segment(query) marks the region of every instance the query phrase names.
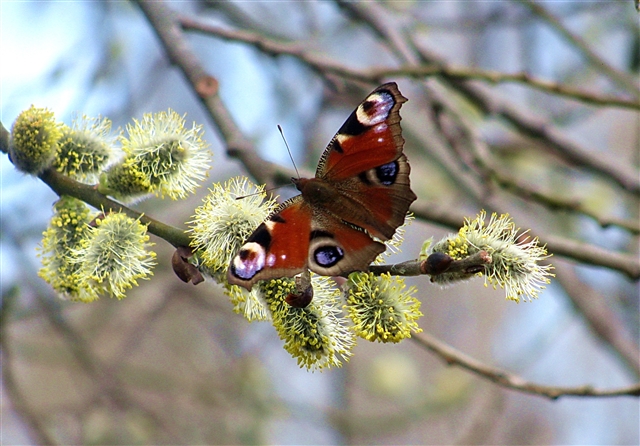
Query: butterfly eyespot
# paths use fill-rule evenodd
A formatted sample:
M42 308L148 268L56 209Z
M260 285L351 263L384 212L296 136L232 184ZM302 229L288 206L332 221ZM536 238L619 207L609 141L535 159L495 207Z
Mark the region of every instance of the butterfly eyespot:
M230 271L232 275L242 280L249 280L255 276L260 271L265 267L265 251L258 243L247 243L242 248L232 262L230 266Z
M393 162L380 166L375 169L377 179L384 185L391 185L395 183L399 170L397 161L393 161Z
M314 251L313 256L316 263L322 267L329 268L335 265L344 258L344 251L338 246L321 246Z
M388 91L380 91L369 96L356 110L357 120L363 125L369 127L381 123L388 118L390 111L395 103L393 96Z

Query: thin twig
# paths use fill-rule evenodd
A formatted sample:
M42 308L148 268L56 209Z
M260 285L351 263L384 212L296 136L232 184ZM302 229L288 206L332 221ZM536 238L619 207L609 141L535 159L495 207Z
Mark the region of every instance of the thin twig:
M481 85L443 75L443 80L474 104L485 114L499 116L522 134L540 142L545 147L551 150L568 163L577 167L581 167L611 181L630 193L640 196L640 180L635 169L612 161L593 154L567 138L552 125L543 119L533 115L494 95ZM416 43L416 49L420 52L423 62L434 64L446 64L443 59L431 52Z
M366 76L358 70L350 68L324 56L310 52L301 44L294 42L275 41L255 32L243 30L233 30L216 26L192 16L180 15L178 20L182 28L186 31L198 32L230 42L242 42L255 48L265 54L272 56L292 56L299 60L321 76L326 78L328 74L339 75L350 79L367 80ZM374 78L369 81L375 82Z
M47 169L39 178L59 195L68 195L76 197L98 209L106 211L124 212L132 218L140 219L142 223L148 225L149 232L162 238L176 247L189 246L189 236L182 230L166 224L152 218L113 200L103 195L92 186L77 182L51 169ZM547 235L541 239L541 243L546 245L550 252L588 264L610 268L622 272L635 281L640 279L640 261L633 256L609 251L596 246L551 235ZM457 230L464 220L462 215L454 218L450 214L445 223L437 213L442 212L417 203L411 208L418 218L442 224Z
M54 168L50 168L38 175L39 179L49 186L59 196L66 195L74 197L92 206L98 210L106 212L122 212L134 219L138 219L144 224L148 226L148 231L153 234L167 241L176 247L185 246L189 246L189 237L184 231L161 222L113 200L99 192L95 186L88 185L74 180L58 172ZM4 151L4 147L8 147L9 133L0 121L0 151Z
M640 383L626 387L613 389L598 389L591 386L567 387L546 386L528 381L518 376L497 368L489 366L448 345L429 334L424 333L413 334L411 339L419 345L431 351L441 358L449 365L456 365L503 387L518 391L548 398L554 400L564 396L591 397L608 397L631 396L636 397L640 396Z
M422 65L415 67L402 67L395 69L373 69L368 72L363 70L362 77L377 81L384 78L403 77L421 78L431 76L445 76L451 79L466 80L476 80L488 82L492 84L505 83L519 83L546 93L560 96L595 106L624 108L634 110L640 110L640 103L636 100L630 100L615 96L611 96L590 92L564 84L534 77L525 72L505 73L492 70L484 70L476 68L470 68L436 65Z
M564 262L555 262L556 273L556 279L565 290L570 301L574 307L584 318L588 323L587 325L597 337L614 348L610 349L623 361L626 366L636 377L640 379L640 351L638 346L637 331L635 338L625 329L626 324L619 314L610 307L610 303L597 292L583 282L576 274L575 267Z
M603 248L563 237L551 235L546 235L541 239L541 243L545 245L549 251L557 255L576 260L584 264L604 267L622 272L629 278L633 280L640 280L640 260L637 255L625 254L609 251Z
M60 196L65 195L72 196L81 200L99 210L107 212L122 212L148 226L148 231L172 244L174 247L189 246L190 239L187 234L182 230L161 222L139 212L113 200L98 192L94 186L87 185L76 181L59 173L53 169L48 169L38 176L47 185Z
M549 252L562 257L579 261L586 264L603 267L618 271L635 280L640 279L640 261L636 256L609 251L599 247L581 242L551 235L545 235L540 238L540 245L545 245ZM412 206L411 210L417 218L437 224L457 231L464 222L464 215L460 213L419 201Z
M499 100L478 85L474 85L469 81L462 81L442 76L447 82L479 107L485 114L496 114L515 126L522 134L541 141L569 163L582 167L611 180L629 192L640 195L640 178L637 174L636 170L621 164L614 164L609 160L594 155L571 141L542 119L528 114L505 101ZM434 56L419 46L415 41L408 37L412 47L418 54L417 62L413 52L408 50L409 44L398 37L398 30L390 24L388 11L377 3L364 4L335 0L339 5L368 26L386 42L403 63L417 66L420 61L432 64L448 65L439 57ZM431 89L432 94L437 92Z
M325 77L329 74L337 75L354 80L376 82L384 75L391 75L409 70L429 70L446 80L480 108L485 113L501 116L525 135L540 140L570 163L583 167L610 179L628 191L640 195L640 181L635 173L624 166L613 164L590 153L565 137L543 120L529 115L469 83L456 69L450 67L440 58L423 49L416 47L424 61L429 64L427 68L415 67L387 71L381 70L366 71L353 69L308 52L298 44L275 41L255 33L225 29L208 24L191 17L179 16L179 20L184 29L206 33L227 40L245 42L270 55L289 55L295 57ZM598 103L638 109L640 105L632 102L608 97L598 98L591 93L583 92L569 87L565 88L546 81L532 81L531 86L551 92L564 92L570 97L592 103ZM357 12L366 19L372 20L374 4L367 4L367 8L348 2L338 2L342 8L347 8L353 15ZM397 32L393 32L376 22L370 22L377 33L392 32L388 37L398 39ZM503 75L502 80L526 82L527 76L523 74ZM487 80L496 79L495 75L488 72L484 74L478 73L476 77L483 77ZM407 45L400 46L403 57L407 57Z
M558 197L526 184L516 179L511 177L500 169L494 167L491 169L492 177L502 189L513 193L524 199L529 199L546 207L551 210L557 210L581 214L591 218L599 225L603 228L614 226L624 229L635 235L640 234L640 222L636 221L601 215L597 212L591 210L578 200Z
M529 8L535 14L546 22L580 53L590 64L594 69L599 71L620 87L636 97L636 99L640 99L640 92L637 79L632 78L625 73L615 68L597 54L586 41L572 32L556 17L541 5L531 0L523 0L521 3Z
M216 128L227 145L227 155L239 159L252 177L271 188L289 181L290 175L285 178L281 178L278 166L259 157L252 142L245 137L219 96L217 79L208 74L191 48L177 20L177 14L172 11L164 3L147 0L137 0L136 2L146 16L151 26L158 36L171 62L180 69L210 116L212 123ZM278 179L279 183L272 183L273 179Z
M385 79L402 77L421 78L433 76L446 76L452 79L485 81L493 84L510 82L517 83L551 94L593 105L640 110L640 102L617 97L598 94L560 83L534 77L525 72L511 73L504 73L493 70L484 70L476 68L456 67L439 64L430 64L418 66L386 67L366 69L352 68L306 50L304 46L296 42L286 42L270 39L261 34L243 30L234 30L220 27L191 16L179 15L177 19L184 30L199 32L228 41L247 43L264 53L273 56L293 56L322 76L337 75L348 79L378 83Z
M132 407L149 417L156 426L168 426L167 422L159 412L149 404L129 390L120 377L103 361L94 354L90 345L83 337L65 318L59 304L59 300L43 294L38 294L38 302L41 306L48 321L56 332L65 340L65 344L69 346L74 358L80 365L83 371L91 378L94 383L95 397L104 398L111 404L114 409L127 413Z
M635 260L631 260L626 256L572 242L562 243L558 238L551 242L547 241L550 250L571 258L577 258L591 264L610 267L621 271L633 278L640 278L640 267ZM182 61L180 53L187 50L180 41L184 39L178 26L170 12L163 5L156 2L140 1L140 4L157 32L161 35L165 31L156 29L161 25L172 30L170 34L160 38L165 46L181 48L181 52L173 48L170 52L175 63L181 67ZM249 169L252 164L258 172L254 176L265 179L263 182L269 183L271 179L276 177L275 172L282 171L276 166L272 166L274 170L269 173L270 168L265 168L265 162L242 142L243 147L238 149L242 156L241 160ZM215 122L226 122L219 127L223 137L235 140L246 140L233 121L229 121L229 113L218 99L215 103L215 110L212 114ZM256 45L262 45L267 41L247 34L244 38L248 40L253 39ZM572 249L580 248L578 253L565 248L569 244ZM188 65L195 65L191 57L187 57ZM254 157L256 162L247 162ZM349 8L359 7L349 4ZM367 13L371 14L371 9L367 8ZM236 38L238 34L234 34L230 37ZM193 81L194 88L198 81ZM188 80L194 77L188 75ZM285 175L279 175L284 180ZM389 31L385 27L382 31ZM276 49L269 46L269 50ZM282 51L282 46L277 50ZM483 97L488 101L488 97Z
M436 118L440 132L446 137L450 145L459 155L459 159L463 161L469 159L466 164L473 170L478 171L488 189L491 179L502 188L500 189L513 194L522 199L535 202L551 210L558 210L581 214L585 215L593 219L604 228L610 226L618 226L636 235L640 233L640 222L603 216L588 209L577 200L566 199L549 194L507 174L504 168L494 159L493 152L479 135L475 127L460 113L450 113L446 115L439 114ZM449 124L445 117L455 120L455 125Z
M36 444L48 445L52 445L56 444L53 437L49 434L45 425L42 420L31 406L23 394L13 371L13 360L11 336L9 336L7 329L12 309L18 294L18 288L15 287L3 296L3 304L0 310L0 354L2 365L2 384L11 402L12 408L29 429L29 433L33 435ZM5 404L3 401L3 408Z
M41 179L59 195L68 195L76 197L98 209L109 211L123 212L133 218L139 218L142 223L148 225L149 232L162 238L176 247L183 246L189 246L189 237L181 230L151 218L121 204L101 194L94 187L72 180L50 168L40 175ZM546 235L540 242L547 245L550 252L593 265L601 266L620 271L635 280L640 279L640 260L632 256L613 252L595 246L550 235ZM433 222L431 210L418 204L412 207L412 211L420 218ZM461 214L456 224L447 226L457 229L464 219Z

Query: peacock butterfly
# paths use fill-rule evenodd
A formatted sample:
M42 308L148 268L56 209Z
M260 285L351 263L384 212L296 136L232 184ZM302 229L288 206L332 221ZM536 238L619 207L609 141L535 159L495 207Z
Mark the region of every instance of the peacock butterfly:
M385 250L385 245L376 239L386 241L392 238L397 228L403 223L410 205L417 198L410 187L410 167L403 150L399 111L406 98L402 96L396 84L392 82L378 87L355 109L330 142L320 159L314 178L292 178L293 183L301 193L283 203L254 231L231 261L227 276L228 282L250 290L257 281L282 277L292 277L308 269L320 275L340 275L356 271L367 271L371 262Z

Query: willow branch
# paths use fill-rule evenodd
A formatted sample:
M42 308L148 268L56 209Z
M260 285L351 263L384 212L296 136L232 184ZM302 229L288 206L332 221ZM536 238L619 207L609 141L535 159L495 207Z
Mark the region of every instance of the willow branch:
M640 260L635 256L608 251L597 246L579 242L551 235L547 235L540 238L542 244L546 245L550 252L572 258L587 264L603 266L621 271L634 281L640 279ZM472 153L474 158L472 167L480 170L484 177L489 178L494 172L493 167L494 163L490 160L490 152L483 139L477 135L477 130L468 122L466 117L461 114L453 112L448 115L455 121L456 139L450 136L452 147L455 147L458 141L464 142L468 148L468 152Z
M137 3L158 37L170 61L181 70L189 84L208 113L214 126L227 146L227 154L231 157L237 158L243 165L249 174L260 183L265 183L270 188L289 180L291 176L284 178L280 175L281 169L275 164L265 160L258 156L254 146L243 134L219 96L218 81L206 71L189 44L179 24L177 14L167 7L166 3L147 0L136 0ZM278 179L278 183L271 182L274 178Z
M619 87L634 95L636 99L640 99L640 92L637 79L632 78L625 73L616 69L605 60L598 55L585 40L571 32L561 21L541 5L530 0L523 0L522 4L526 6L535 14L544 21L559 34L587 60L594 69L599 71L606 76Z
M181 229L168 225L121 204L103 195L92 186L77 182L49 168L39 178L59 195L68 195L76 197L98 209L106 211L123 212L132 218L140 219L143 224L148 225L149 232L162 238L176 247L189 246L189 237ZM611 252L595 246L550 235L546 235L541 241L552 253L593 265L601 266L620 271L635 280L640 279L640 260L632 256ZM433 212L439 212L419 204L412 207L412 211L420 218L442 224L451 228L457 230L464 221L464 217L460 215L454 219L451 213L447 214L449 218L444 220Z
M432 270L425 260L411 260L395 264L378 265L374 264L369 267L370 272L376 275L388 273L394 275L409 277L408 276L428 275L432 277L444 273L463 273L472 274L484 270L484 267L492 261L491 256L485 251L480 251L460 260L455 260L446 255L450 262L446 264L445 268L440 267L438 270Z
M591 397L608 397L631 396L636 397L640 396L640 383L626 387L613 389L599 389L588 385L576 387L559 387L542 385L528 381L519 376L509 373L505 371L485 364L446 344L433 336L423 332L418 334L413 334L411 339L422 347L434 353L442 359L449 365L454 365L462 368L503 387L521 392L549 398L555 400L564 396Z
M519 108L505 100L494 95L482 86L467 80L462 80L444 75L441 78L473 104L484 114L498 116L511 125L522 134L539 142L569 164L583 168L612 182L630 193L640 196L640 178L633 167L615 163L600 156L595 155L567 138L550 123ZM423 62L433 64L440 64L446 67L446 62L432 52L422 48L416 43L416 48L420 53Z
M113 200L102 194L93 186L84 184L76 181L59 173L53 169L47 169L38 177L45 183L59 196L66 195L77 198L99 210L106 212L122 212L148 226L148 231L153 234L167 241L176 247L185 246L189 246L189 237L183 230L161 222L139 212Z
M540 238L540 244L545 245L550 253L591 265L605 267L623 273L633 280L640 280L640 260L636 256L612 252L596 246L552 235L546 235ZM464 214L440 207L436 204L427 203L420 200L412 205L411 210L417 218L434 223L452 230L457 231L464 222Z
M48 168L37 177L46 184L59 196L67 195L77 198L103 212L121 212L134 219L139 219L141 223L147 225L149 232L167 241L176 247L189 246L189 237L180 229L163 223L126 206L100 193L95 186L88 185L74 180L58 172L52 168ZM6 153L9 141L9 133L0 121L0 151Z
M165 240L176 247L189 246L189 236L182 230L154 219L109 198L98 192L95 187L78 182L63 175L49 168L38 177L59 195L69 195L77 198L100 210L118 212L123 212L132 218L139 219L143 224L148 225L149 232ZM550 252L588 264L605 267L622 272L635 281L640 279L640 261L633 256L612 252L599 247L551 235L547 235L541 239L541 243L546 245ZM464 221L464 217L460 214L457 218L453 213L435 209L418 203L411 208L416 216L427 221L432 221L457 230Z
M385 78L403 76L401 77L422 78L432 76L445 76L450 79L465 80L475 80L484 81L492 84L507 83L517 83L546 93L552 94L595 106L623 108L633 110L640 110L640 102L609 95L598 94L564 84L542 79L532 76L526 72L508 73L499 72L494 70L488 70L431 64L412 67L402 67L395 69L374 69L366 71L362 70L361 76L375 82Z
M446 76L453 79L485 81L492 84L505 83L518 83L545 92L592 105L640 110L640 103L615 96L601 95L571 86L534 77L525 72L513 73L504 73L493 70L484 70L475 68L457 67L435 64L416 66L405 66L398 68L384 68L358 69L349 67L322 56L306 50L304 46L298 43L273 40L258 33L242 30L234 30L220 27L187 15L179 15L177 19L184 30L202 33L227 41L245 43L270 56L290 56L294 57L322 76L336 75L349 79L374 83L379 83L388 78L407 77L418 79L433 76Z
M601 295L590 287L582 282L577 275L574 267L563 262L555 262L556 273L556 279L564 289L575 310L582 315L587 322L587 327L601 340L612 347L612 351L617 355L636 378L640 378L640 352L637 340L637 329L635 337L626 330L627 325L617 312L612 309L609 302Z
M2 381L3 387L9 397L13 409L29 429L29 433L34 436L35 443L45 445L51 445L56 444L52 436L48 433L45 425L28 402L20 389L16 376L13 371L13 355L11 339L7 332L9 317L18 292L16 287L3 296L3 304L0 310L0 346L2 353Z
M10 134L9 132L1 122L0 123L0 152L7 154L9 153L9 146Z

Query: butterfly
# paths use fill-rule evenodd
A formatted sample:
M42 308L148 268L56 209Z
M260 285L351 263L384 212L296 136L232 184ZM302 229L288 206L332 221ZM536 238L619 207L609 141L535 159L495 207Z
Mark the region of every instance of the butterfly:
M357 271L366 271L373 260L386 249L382 241L390 240L403 221L411 204L417 198L410 187L410 166L403 152L404 140L401 133L399 109L406 100L399 91L396 83L391 82L378 87L354 110L330 142L321 157L314 178L292 178L292 182L301 193L281 204L249 237L230 262L227 275L228 282L250 290L257 281L285 277L292 277L308 269L320 275L335 276Z

